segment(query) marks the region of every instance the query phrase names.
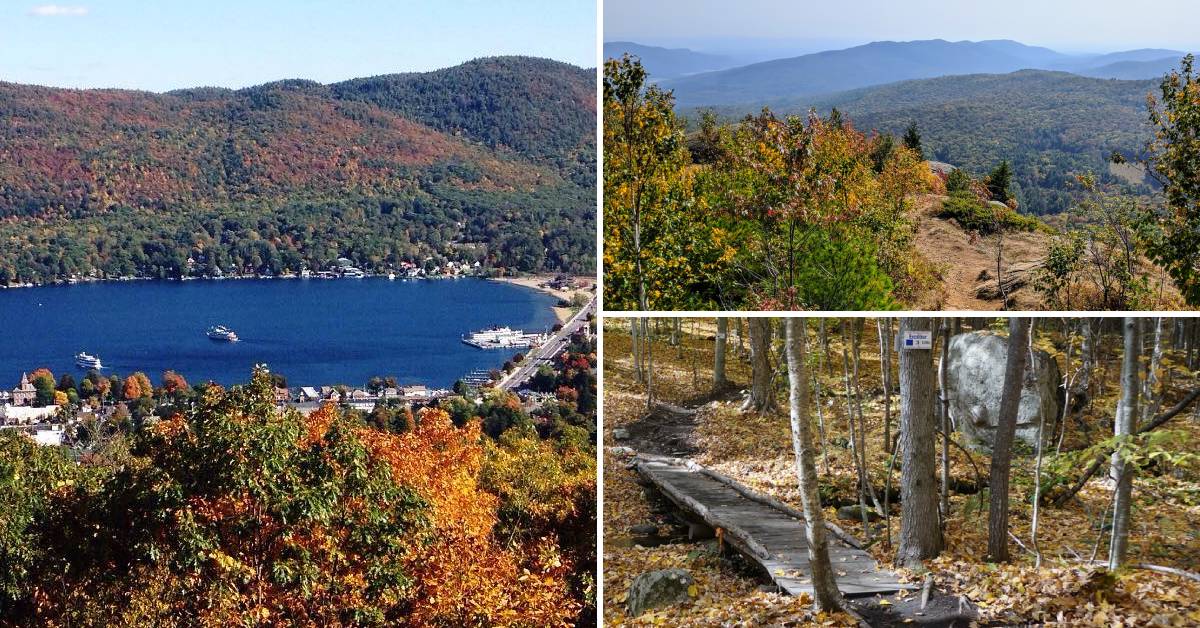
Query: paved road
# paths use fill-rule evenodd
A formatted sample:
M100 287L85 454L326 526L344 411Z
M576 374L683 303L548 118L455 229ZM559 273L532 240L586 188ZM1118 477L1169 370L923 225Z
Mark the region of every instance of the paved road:
M498 387L504 390L515 390L519 388L535 375L540 364L544 361L551 360L565 349L571 336L584 325L588 324L587 318L588 314L594 312L596 301L594 294L587 304L583 307L563 325L562 329L536 348L527 354L519 367L512 373L502 379Z

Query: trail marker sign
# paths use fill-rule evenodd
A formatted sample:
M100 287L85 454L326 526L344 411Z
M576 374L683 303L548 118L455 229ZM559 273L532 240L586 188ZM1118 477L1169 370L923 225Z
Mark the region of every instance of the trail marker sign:
M932 350L933 331L911 330L900 331L900 333L897 337L897 350Z

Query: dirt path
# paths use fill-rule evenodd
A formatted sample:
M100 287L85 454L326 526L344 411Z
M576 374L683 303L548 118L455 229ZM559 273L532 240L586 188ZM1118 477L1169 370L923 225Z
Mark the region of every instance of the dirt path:
M913 217L918 221L916 246L919 252L943 272L943 289L941 294L932 294L916 305L921 309L962 310L1001 310L1000 300L984 300L975 297L975 288L980 282L980 274L985 271L994 279L996 270L995 239L990 237L973 238L954 222L933 216L944 197L927 196L919 198ZM1004 237L1002 263L1004 268L1036 262L1043 258L1051 237L1043 232L1007 233ZM1016 291L1011 295L1015 302L1014 309L1041 309L1041 300L1030 285Z

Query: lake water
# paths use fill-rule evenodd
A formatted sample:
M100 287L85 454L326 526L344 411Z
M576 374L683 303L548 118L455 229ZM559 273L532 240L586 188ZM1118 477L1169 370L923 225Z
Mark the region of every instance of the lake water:
M164 370L177 370L192 384L209 380L227 385L246 381L255 363L266 363L272 371L286 376L290 386L338 384L361 386L373 375L395 376L400 383L447 387L471 370L497 368L516 351L476 349L460 342L461 335L495 324L542 332L556 323L551 307L557 302L553 297L524 287L479 279L405 281L374 278L370 279L310 280L136 281L0 290L0 389L12 389L23 372L46 365L58 376L69 371L78 379L86 372L74 365L74 355L82 350L102 358L106 375L145 371L157 385ZM235 343L218 343L205 337L206 328L220 323L234 329L241 340Z

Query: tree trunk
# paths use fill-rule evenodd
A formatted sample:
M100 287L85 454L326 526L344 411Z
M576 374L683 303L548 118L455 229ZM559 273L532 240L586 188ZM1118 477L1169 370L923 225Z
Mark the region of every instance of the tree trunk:
M833 612L841 608L841 595L838 589L829 557L825 526L820 502L808 413L808 383L805 360L806 328L805 319L790 317L786 319L786 349L790 390L789 401L792 441L796 462L796 471L802 500L808 549L808 557L814 591L814 606L817 611Z
M1009 560L1008 547L1009 482L1012 447L1023 384L1028 347L1030 318L1009 318L1009 337L1007 346L1005 374L994 442L989 485L991 495L988 520L988 560L992 562L1005 562Z
M946 378L947 374L950 334L949 319L943 318L941 322L941 357L938 364L938 373L939 395L938 414L941 432L943 437L941 455L940 512L942 516L943 528L945 520L949 517L949 484L950 478L949 455L950 440L949 419L949 400L946 393Z
M843 368L845 391L845 400L850 449L856 472L860 512L864 531L871 537L870 529L868 525L870 516L867 506L867 479L860 454L858 432L856 425L856 415L853 402L853 390L850 372L850 360L846 347L851 344L848 319L843 319L841 324Z
M652 408L654 399L653 392L653 350L652 341L653 337L648 325L648 319L642 317L642 334L645 344L645 358L646 362L645 375L645 386L648 412Z
M1145 322L1154 324L1154 341L1141 396L1142 410L1138 424L1144 424L1151 420L1161 407L1162 393L1166 388L1160 385L1158 370L1161 363L1162 353L1162 343L1163 321L1162 316L1154 319L1145 319Z
M726 339L728 327L728 319L720 316L716 321L717 329L715 343L713 379L713 387L715 391L719 391L727 385L725 364L726 352Z
M771 324L771 319L763 317L753 317L749 319L750 345L752 373L752 383L749 397L743 405L743 411L750 410L762 413L773 411L776 407L772 382L772 372L770 362L771 338L772 333Z
M820 379L825 359L824 347L819 345L817 367L812 374L814 386L815 405L817 413L819 435L822 457L823 471L827 476L830 472L829 455L829 448L823 413L823 402ZM824 339L824 319L820 319L820 337Z
M943 548L943 537L938 523L934 436L936 429L934 410L935 382L931 350L901 349L899 358L900 380L900 434L899 447L902 458L901 488L902 518L899 544L896 557L896 564L911 567L920 566L923 560L936 557ZM931 318L902 318L900 330L931 331Z
M644 375L641 350L640 318L630 318L633 356L634 376L635 383L642 384L644 380Z
M880 344L881 378L884 391L884 437L883 441L885 452L891 454L891 400L892 385L891 370L891 347L892 327L891 318L886 317L876 321Z
M1134 317L1125 317L1124 322L1124 352L1121 377L1122 394L1117 410L1114 433L1119 438L1132 436L1136 429L1139 388L1139 360L1141 348L1140 321ZM1116 483L1113 504L1113 521L1109 557L1109 570L1115 570L1125 562L1128 542L1132 485L1132 480L1135 468L1126 464L1120 446L1111 456L1111 476Z

